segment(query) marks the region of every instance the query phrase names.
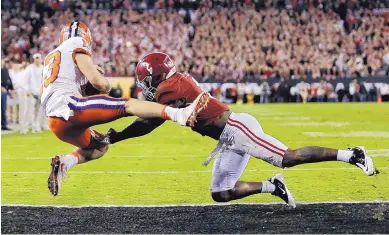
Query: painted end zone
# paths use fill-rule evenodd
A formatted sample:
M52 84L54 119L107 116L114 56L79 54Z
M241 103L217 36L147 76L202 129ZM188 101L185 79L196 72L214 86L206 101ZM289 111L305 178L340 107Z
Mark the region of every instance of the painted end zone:
M274 204L267 205L263 204L239 204L218 206L214 205L207 205L140 207L129 206L125 207L116 206L112 207L58 207L2 206L2 223L1 228L3 233L109 233L234 233L389 233L389 202L359 203L320 203L300 204L295 210L284 205Z

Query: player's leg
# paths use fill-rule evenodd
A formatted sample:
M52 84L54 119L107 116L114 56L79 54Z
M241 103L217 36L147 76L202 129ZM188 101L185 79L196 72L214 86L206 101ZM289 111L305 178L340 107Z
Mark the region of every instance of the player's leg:
M55 117L49 117L49 127L52 132L62 141L83 149L99 149L104 144L102 141L102 135L88 127L90 125L80 125L87 122L83 120L77 119L77 115L67 121L61 118Z
M374 174L374 167L372 159L368 157L363 147L357 147L350 150L340 150L322 147L310 146L294 150L290 149L280 141L273 137L264 133L260 124L253 116L246 114L235 114L230 117L227 125L236 129L237 139L242 141L236 145L236 149L241 149L246 152L255 157L263 160L273 165L280 167L290 167L301 164L312 163L327 161L343 161L358 166L368 175Z
M174 108L152 102L142 101L136 99L122 98L121 99L113 98L103 95L90 96L85 98L69 97L69 106L73 111L78 113L80 123L81 122L87 122L90 126L109 122L125 116L133 115L144 118L150 118L157 117L178 122L180 125L193 124L197 115L207 104L209 100L209 96L205 93L201 93L191 105L185 108L181 109Z
M59 190L66 173L69 169L77 164L81 164L89 161L97 159L103 156L108 150L108 145L106 145L100 149L93 149L87 150L76 147L70 154L62 155L57 155L52 159L51 166L52 170L48 178L48 187L50 191L54 196L58 195Z
M63 178L65 177L65 173L70 170L73 166L97 159L103 156L108 150L108 145L101 142L101 137L99 133L89 128L82 128L60 118L49 118L50 129L59 139L70 144L77 146L72 153L63 155L56 155L51 162L51 172L48 178L48 187L50 191L54 196L57 195Z
M51 164L52 169L48 179L48 187L50 191L54 196L58 194L59 188L66 172L75 165L99 158L108 150L108 146L99 139L100 134L90 129L91 126L112 121L127 115L125 111L125 103L128 99L116 99L105 96L93 96L86 99L79 99L75 97L70 97L69 106L74 114L67 120L57 117L49 117L49 129L61 140L77 147L75 153L63 155L58 155L53 158Z
M335 149L313 146L309 146L293 150L292 149L288 149L283 157L283 167L291 167L302 164L326 161L340 161L352 164L362 169L365 174L369 176L373 175L375 173L375 169L373 160L369 157L367 155L365 148L359 146L345 150Z
M201 93L195 100L192 104L185 108L175 108L159 104L154 102L142 101L135 99L129 99L126 103L126 113L137 116L143 118L162 118L167 120L171 120L180 124L181 125L187 125L193 126L196 117L199 112L207 106L209 99L208 93Z
M283 179L282 175L279 174L274 176L268 180L260 182L254 182L238 181L247 165L249 159L249 155L244 153L231 150L224 150L221 154L216 157L213 167L211 185L211 195L214 201L219 202L226 202L243 198L252 195L262 193L270 193L283 199L287 203L292 206L296 206L292 195L287 188Z

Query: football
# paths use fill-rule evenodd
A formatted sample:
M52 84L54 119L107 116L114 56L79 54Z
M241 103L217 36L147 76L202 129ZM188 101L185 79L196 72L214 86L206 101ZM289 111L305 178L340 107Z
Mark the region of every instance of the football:
M88 81L89 82L85 85L84 92L84 96L88 96L100 94L101 92L98 90Z

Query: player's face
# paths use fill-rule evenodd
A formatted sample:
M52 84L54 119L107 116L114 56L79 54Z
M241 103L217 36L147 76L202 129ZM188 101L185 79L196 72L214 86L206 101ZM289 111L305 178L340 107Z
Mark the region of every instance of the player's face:
M162 73L164 74L152 76L152 80L151 85L152 87L157 88L160 83L165 79L166 75L166 73Z

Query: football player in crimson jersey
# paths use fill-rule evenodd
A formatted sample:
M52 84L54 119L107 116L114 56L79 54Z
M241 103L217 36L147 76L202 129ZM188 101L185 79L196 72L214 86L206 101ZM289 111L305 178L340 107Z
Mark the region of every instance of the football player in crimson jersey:
M295 207L295 202L285 183L281 174L277 174L266 181L258 182L252 182L238 181L247 164L250 156L260 159L280 168L291 167L301 164L328 161L342 161L356 166L362 169L365 174L374 175L374 166L371 158L367 156L364 147L357 147L347 150L341 150L319 147L305 147L297 149L291 149L278 140L264 132L260 124L252 115L245 113L233 113L226 105L211 97L207 107L198 114L196 123L191 129L204 136L208 136L218 141L217 145L207 159L205 165L216 155L213 167L211 184L210 188L212 197L216 202L226 202L231 200L243 198L250 195L261 193L270 193L281 198L289 205ZM148 100L167 105L171 105L180 107L192 102L202 91L198 84L189 74L177 72L173 62L167 54L156 52L143 56L136 68L137 83L142 89L145 96ZM139 118L121 132L110 129L108 133L109 143L116 143L125 139L141 136L149 133L166 121L158 118L148 119Z
M50 130L61 140L77 147L69 154L59 154L53 157L51 163L52 170L48 178L48 187L53 196L57 195L65 174L73 165L84 163L102 157L108 149L108 144L101 142L101 135L89 127L96 125L106 123L126 116L135 115L139 117L156 117L174 121L184 125L188 124L193 125L198 112L205 107L209 99L208 93L201 93L192 106L182 109L178 109L151 102L140 101L135 99L123 98L117 99L107 96L111 89L111 85L95 65L92 59L92 52L91 48L92 38L89 28L81 22L71 22L62 28L59 38L59 46L49 53L44 60L41 103L47 114ZM97 95L83 97L83 87L89 84L96 89Z

